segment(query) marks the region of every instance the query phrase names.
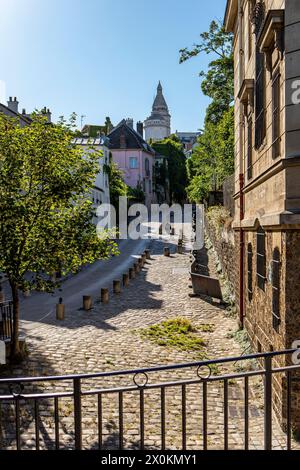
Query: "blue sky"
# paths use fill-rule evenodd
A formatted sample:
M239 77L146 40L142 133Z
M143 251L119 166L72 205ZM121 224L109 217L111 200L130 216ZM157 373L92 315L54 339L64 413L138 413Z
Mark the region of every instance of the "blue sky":
M172 117L172 130L194 131L202 127L204 114L208 101L202 94L198 72L207 66L208 57L197 57L179 66L179 49L197 42L199 33L206 30L213 19L223 19L226 0L103 0L0 0L0 29L1 33L0 50L0 79L6 84L6 96L18 96L20 107L30 111L35 108L50 107L54 119L61 115L69 116L73 110L79 115L86 115L85 123L102 123L108 114L115 124L125 117L133 117L135 121L145 119L150 113L157 83L161 80Z

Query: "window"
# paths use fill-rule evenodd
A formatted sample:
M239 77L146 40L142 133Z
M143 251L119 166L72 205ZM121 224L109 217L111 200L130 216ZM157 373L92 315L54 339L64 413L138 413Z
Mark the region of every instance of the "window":
M255 148L259 149L263 143L266 134L265 111L265 54L260 52L260 48L258 44L256 44L256 71L255 94ZM255 29L256 43L258 40L259 34L261 31L264 22L265 14L264 3L258 2L253 11L253 20L255 25Z
M250 59L252 55L252 42L253 38L252 29L252 24L251 19L253 15L254 4L253 0L249 0L248 5L248 59Z
M280 74L279 69L274 73L274 77L272 83L272 137L273 141L272 148L272 152L273 158L277 158L280 154Z
M253 149L253 141L252 137L253 131L253 125L252 118L251 116L248 120L248 125L247 152L247 174L248 180L252 178L252 169L253 161L252 163Z
M275 248L273 253L272 266L272 309L273 329L277 329L280 324L281 319L280 318L280 253L278 248Z
M253 244L249 243L247 249L247 259L248 279L248 299L250 303L252 301L253 293L253 252L252 245Z
M137 157L130 157L129 161L129 165L130 169L137 169L138 167L138 161Z
M263 227L259 227L257 231L257 279L258 287L263 290L264 290L265 286L266 276L266 258L265 237L265 231L261 228Z

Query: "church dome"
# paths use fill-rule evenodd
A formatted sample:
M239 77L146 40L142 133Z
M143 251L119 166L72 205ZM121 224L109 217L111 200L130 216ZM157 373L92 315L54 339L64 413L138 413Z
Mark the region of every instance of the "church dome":
M167 137L171 134L171 117L169 113L169 109L163 94L163 90L160 80L157 89L157 93L153 103L151 115L144 121L145 135L146 141L153 140L161 140Z
M157 89L157 94L152 107L153 112L157 109L164 109L167 111L168 111L168 107L162 92L162 86L160 82L159 83Z

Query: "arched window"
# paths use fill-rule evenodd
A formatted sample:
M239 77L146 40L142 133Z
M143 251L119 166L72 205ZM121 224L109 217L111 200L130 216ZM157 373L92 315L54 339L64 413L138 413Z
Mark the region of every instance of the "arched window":
M250 303L252 301L253 293L253 252L252 245L253 244L249 243L247 249L247 261L248 281L248 299Z
M263 290L265 289L266 273L266 246L265 236L266 238L265 232L262 227L259 227L257 231L256 237L257 239L257 265L256 269L257 273L257 283L259 288Z
M280 253L278 248L275 248L273 252L272 263L272 274L271 272L272 278L272 308L273 328L277 329L280 324L281 319L280 318Z

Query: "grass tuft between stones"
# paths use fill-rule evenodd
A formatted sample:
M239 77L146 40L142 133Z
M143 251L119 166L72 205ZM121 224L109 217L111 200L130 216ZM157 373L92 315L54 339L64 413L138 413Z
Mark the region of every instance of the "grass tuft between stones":
M182 318L176 318L174 319L167 320L159 324L156 324L139 331L142 337L146 338L154 342L160 346L171 347L183 351L192 351L196 352L204 358L206 357L205 352L205 342L203 338L199 336L197 328L191 324L189 320Z

